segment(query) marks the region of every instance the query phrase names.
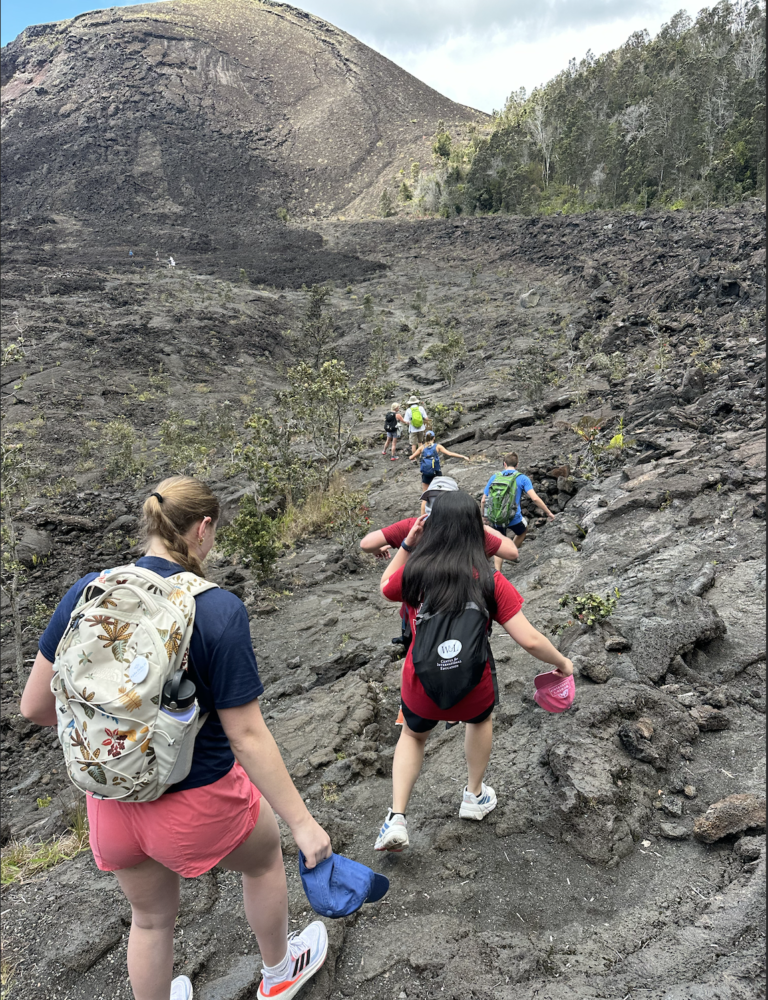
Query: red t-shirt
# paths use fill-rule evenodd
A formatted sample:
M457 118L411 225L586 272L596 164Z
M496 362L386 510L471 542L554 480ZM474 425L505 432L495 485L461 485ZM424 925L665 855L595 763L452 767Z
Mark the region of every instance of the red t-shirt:
M414 517L402 520L386 527L381 529L387 544L395 548L399 548L401 544L406 538L411 529L418 519ZM495 555L499 548L502 540L500 536L495 535L488 531L485 531L485 548L486 554L489 558Z
M489 708L494 702L493 680L489 661L478 685L452 708L444 710L428 697L414 670L412 656L413 643L408 652L402 669L401 686L401 700L411 712L423 718L432 720L465 721L473 719ZM522 597L513 585L497 571L494 575L495 595L497 607L493 620L502 625L519 612L524 602ZM394 572L383 589L384 598L394 602L402 601L402 567ZM403 605L408 614L413 637L417 632L415 622L417 610L409 605Z

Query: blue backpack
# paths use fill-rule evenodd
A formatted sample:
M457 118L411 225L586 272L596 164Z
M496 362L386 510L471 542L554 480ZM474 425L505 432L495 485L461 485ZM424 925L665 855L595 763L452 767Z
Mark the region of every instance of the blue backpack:
M425 447L422 453L420 468L421 473L441 475L440 459L437 450L437 446L433 444Z

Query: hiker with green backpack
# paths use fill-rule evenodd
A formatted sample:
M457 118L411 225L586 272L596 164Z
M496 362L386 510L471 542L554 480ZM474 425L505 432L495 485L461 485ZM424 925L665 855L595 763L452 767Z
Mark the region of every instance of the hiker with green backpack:
M554 520L554 515L533 489L532 481L517 469L518 456L514 453L509 453L503 456L503 471L494 474L487 483L481 500L481 511L487 524L506 536L508 527L512 531L517 549L521 547L527 532L527 521L523 518L521 510L521 499L524 492L550 521ZM501 571L501 560L494 557L495 570Z
M408 401L406 410L403 416L397 415L397 419L408 426L408 433L412 451L409 457L413 457L419 445L424 444L428 417L425 409L420 404L418 397L412 395Z
M332 856L330 838L311 815L293 783L261 713L258 700L264 691L252 646L247 611L239 597L205 580L203 562L213 545L221 504L205 483L179 475L163 481L143 504L142 523L147 553L134 564L89 573L74 584L60 602L39 642L39 650L20 702L20 713L39 726L57 726L69 778L86 794L91 846L98 869L113 872L133 911L127 954L128 972L135 1000L191 1000L193 988L187 976L172 978L174 929L178 912L180 877L194 878L217 867L242 873L245 915L257 940L265 969L256 997L289 999L321 968L329 945L324 924L317 920L289 938L287 884L275 811L286 821L309 870Z

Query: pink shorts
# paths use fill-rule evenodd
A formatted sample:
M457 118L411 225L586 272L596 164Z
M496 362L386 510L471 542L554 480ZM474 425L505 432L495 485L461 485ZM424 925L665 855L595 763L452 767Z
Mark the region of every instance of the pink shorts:
M261 793L251 782L241 765L236 762L228 774L209 785L164 795L156 801L132 803L87 797L90 843L97 866L102 871L115 871L136 866L150 858L186 878L196 877L208 871L245 841L254 829L259 816Z

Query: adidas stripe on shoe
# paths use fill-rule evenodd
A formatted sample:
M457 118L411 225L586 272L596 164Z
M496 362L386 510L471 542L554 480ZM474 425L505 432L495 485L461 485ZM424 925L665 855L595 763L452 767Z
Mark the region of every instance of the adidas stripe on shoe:
M281 1000L290 1000L321 967L326 959L328 947L327 929L321 921L314 921L301 932L289 935L288 969L287 974L281 978L269 976L265 971L257 993L259 1000L274 998Z
M485 816L496 808L497 798L493 788L482 783L480 796L475 796L465 787L459 814L460 818L481 821Z
M407 819L401 814L394 814L390 810L381 828L373 850L398 853L410 845L407 830Z

